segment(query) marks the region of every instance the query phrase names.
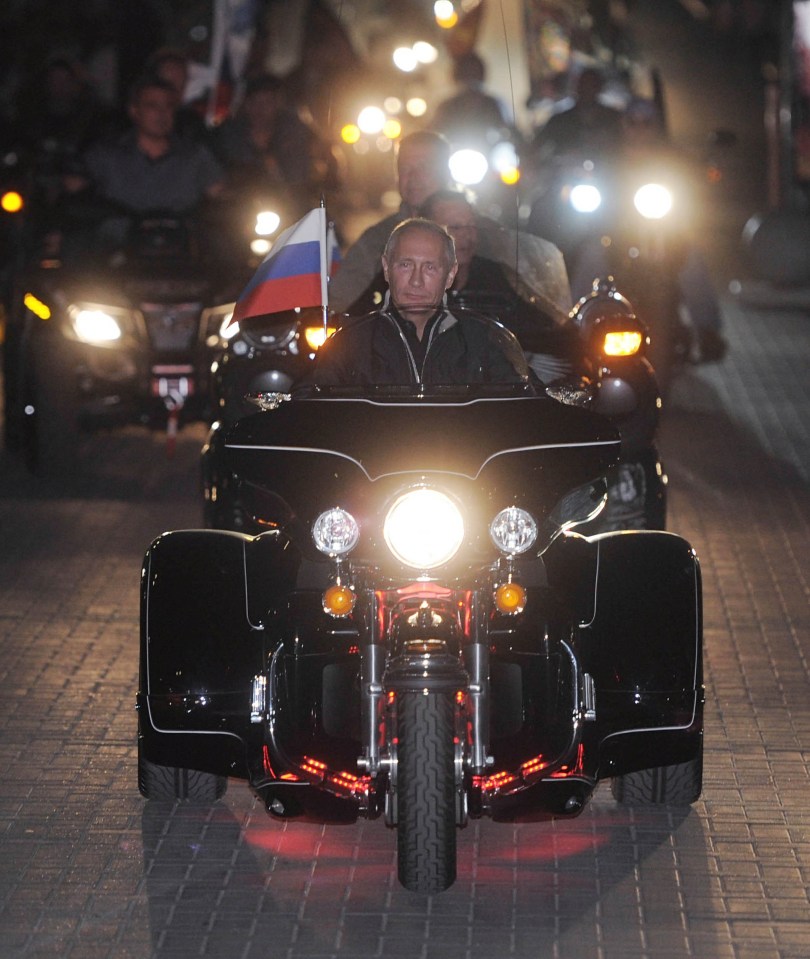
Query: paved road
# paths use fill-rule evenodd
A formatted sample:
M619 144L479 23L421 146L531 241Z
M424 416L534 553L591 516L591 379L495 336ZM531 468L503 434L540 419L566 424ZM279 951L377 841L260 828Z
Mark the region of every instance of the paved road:
M515 827L484 822L461 833L459 882L449 891L430 900L404 892L395 882L393 838L379 822L330 828L273 823L241 783L233 783L224 802L210 808L147 806L137 792L133 698L136 685L139 563L144 548L155 533L199 523L196 462L201 431L186 432L173 461L166 460L160 440L135 430L94 438L85 453L93 479L55 484L33 481L8 457L0 466L0 956L115 957L439 957L526 956L590 959L805 959L810 953L810 699L808 602L810 567L810 315L796 311L754 310L725 302L731 353L720 366L692 369L678 381L665 413L663 439L671 485L671 527L689 537L701 556L705 579L707 714L705 791L694 808L627 811L616 806L604 786L577 821Z
M145 804L136 788L135 712L139 561L150 539L165 529L198 526L197 458L202 432L194 429L182 435L174 460L166 459L160 438L132 430L95 437L85 451L88 477L53 483L32 480L15 461L0 455L0 957L99 959L207 957L475 959L490 955L547 959L805 959L810 955L810 498L810 309L754 308L728 297L724 304L731 352L722 365L692 369L678 380L665 410L662 438L670 480L670 527L691 539L701 557L705 587L707 718L705 792L693 809L621 810L603 787L581 817L572 821L514 827L483 822L460 833L458 882L449 892L427 899L403 891L395 881L394 838L379 822L328 828L272 822L242 783L233 783L224 801L210 808Z

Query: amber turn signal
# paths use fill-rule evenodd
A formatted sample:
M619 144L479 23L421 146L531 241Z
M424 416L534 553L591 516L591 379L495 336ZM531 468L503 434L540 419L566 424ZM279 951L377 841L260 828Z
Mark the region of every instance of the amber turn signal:
M603 349L605 355L615 357L623 357L635 355L640 350L643 338L641 331L617 331L605 333Z
M352 611L356 598L355 594L348 587L337 584L326 589L323 595L323 607L325 612L333 616L340 617L348 616Z
M6 213L18 213L24 208L24 200L21 194L16 191L7 191L0 196L0 206Z
M519 584L512 582L508 582L497 587L494 598L496 607L501 613L510 614L522 612L525 606L526 600L526 590Z
M334 334L336 328L331 326L324 328L322 324L317 326L309 326L305 328L304 335L307 343L311 350L316 351L321 347L326 340Z

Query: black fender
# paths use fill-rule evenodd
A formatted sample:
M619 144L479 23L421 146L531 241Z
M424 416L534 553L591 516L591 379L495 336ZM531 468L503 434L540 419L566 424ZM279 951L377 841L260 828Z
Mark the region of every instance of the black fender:
M593 681L595 719L586 725L586 752L596 753L599 777L660 765L686 761L698 753L702 731L703 697L702 642L702 586L699 560L689 542L673 533L653 531L624 531L588 537L572 534L556 542L544 557L550 582L562 596L568 596L579 623L579 647L582 669Z
M140 737L146 758L163 764L202 769L233 761L234 755L244 756L244 741L257 733L250 721L252 678L266 666L268 654L280 640L274 627L274 605L294 586L297 570L297 555L284 538L273 532L254 537L228 531L190 530L163 534L151 544L144 558L141 582L141 638L138 704Z
M598 557L593 619L582 627L587 637L586 668L594 678L596 707L596 738L599 742L599 775L603 776L688 761L700 752L703 723L702 612L702 586L700 566L694 550L686 540L672 533L645 531L594 536Z

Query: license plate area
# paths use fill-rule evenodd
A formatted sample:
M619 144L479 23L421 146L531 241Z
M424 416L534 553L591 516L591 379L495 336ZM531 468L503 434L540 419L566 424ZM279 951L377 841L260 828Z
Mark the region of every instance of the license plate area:
M195 392L194 371L192 365L178 364L174 365L157 365L152 368L151 385L151 393L155 397L181 404Z

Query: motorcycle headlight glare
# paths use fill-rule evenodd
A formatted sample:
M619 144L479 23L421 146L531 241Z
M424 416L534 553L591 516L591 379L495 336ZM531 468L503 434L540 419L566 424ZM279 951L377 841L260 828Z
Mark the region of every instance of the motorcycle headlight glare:
M528 512L518 507L513 506L502 510L498 513L490 525L490 535L493 542L500 551L508 555L514 555L526 552L536 542L538 530L536 522Z
M104 307L86 306L74 306L69 311L73 328L78 339L86 343L96 344L113 342L121 339L123 333L121 317L118 313Z
M464 522L459 509L449 497L436 490L421 488L407 492L398 498L389 511L384 522L383 534L389 548L398 561L407 566L421 570L430 570L449 562L461 547L464 537Z
M487 159L480 151L469 149L463 149L455 152L451 155L449 162L450 173L456 182L465 186L473 186L481 183L488 172L489 166Z
M351 514L338 507L324 511L318 516L313 525L312 534L316 547L322 552L330 556L341 556L351 551L356 545L359 539L359 528L357 522Z
M269 210L263 210L257 213L254 231L258 237L266 237L272 235L279 228L281 221L281 217L275 211Z
M586 214L594 213L600 206L602 202L601 194L599 190L595 185L587 183L579 183L572 188L570 193L569 200L571 205L576 212Z
M669 189L658 183L648 183L639 188L634 196L634 206L641 215L647 219L662 219L671 211L673 204L673 196Z

